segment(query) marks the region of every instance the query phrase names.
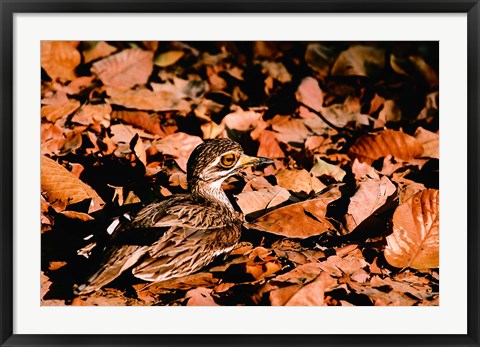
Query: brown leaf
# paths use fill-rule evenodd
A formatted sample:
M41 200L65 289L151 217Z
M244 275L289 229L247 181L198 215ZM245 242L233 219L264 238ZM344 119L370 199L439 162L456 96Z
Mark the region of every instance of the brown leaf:
M82 52L83 54L85 63L88 63L94 60L108 56L112 53L116 51L118 49L115 47L110 45L104 41L100 41L98 42L90 42L90 47Z
M297 100L302 103L310 107L315 110L320 111L323 107L323 93L319 86L318 81L312 77L305 77L302 81L297 90L296 95Z
M90 76L82 76L77 78L72 81L66 86L65 85L64 90L67 94L72 95L78 94L83 90L88 87L92 85L92 81L96 78L92 75Z
M414 195L419 192L426 189L424 184L413 181L404 177L411 171L407 171L400 174L395 172L392 176L392 181L398 184L398 194L399 202L402 203L408 200Z
M245 226L250 229L256 229L287 237L298 238L307 238L334 229L333 225L330 222L325 216L327 207L329 203L340 198L341 194L337 187L313 199L286 206L270 212L251 223L246 223Z
M326 186L319 180L304 169L300 170L288 169L280 169L275 176L277 181L280 186L295 193L300 194L308 195L312 192L317 193L324 189Z
M91 187L84 183L62 166L50 159L42 155L41 162L41 187L42 193L46 198L58 212L63 210L64 206L76 203L87 199L91 199L89 213L99 210L104 204L103 200L98 195Z
M46 105L41 108L41 116L51 122L54 122L59 119L67 116L71 114L75 111L80 107L80 102L76 100L70 99L69 98L68 103L60 105Z
M310 282L316 278L322 271L318 263L311 262L301 265L286 273L277 276L271 281L280 282L285 282L295 284L304 284Z
M268 61L264 60L261 64L263 68L263 72L265 72L274 79L278 80L279 82L284 83L291 81L292 76L291 75L282 63L273 61Z
M346 174L346 172L338 166L329 163L323 160L319 155L314 155L315 163L309 173L317 177L325 176L329 176L333 178L338 182L342 181Z
M424 150L422 156L423 157L434 158L439 159L439 135L435 133L429 131L421 127L418 127L414 135L414 136L422 145Z
M169 51L160 54L156 57L154 61L155 65L162 67L165 67L173 65L185 55L184 51Z
M288 143L299 143L303 144L308 137L312 135L312 133L305 124L305 120L288 116L276 115L271 121L272 129L277 132L276 138L279 142Z
M222 121L226 128L235 130L243 132L249 131L256 127L261 116L259 113L252 111L245 111L239 110L229 114L224 117Z
M354 196L350 198L350 203L348 209L348 213L345 215L347 230L352 231L379 208L385 204L389 196L395 193L396 188L386 176L382 176L382 178L375 178L365 177L364 180L359 183L358 188Z
M152 91L146 88L138 88L134 90L123 90L107 87L107 94L111 97L105 100L112 104L123 106L127 108L150 111L170 111L175 110L184 112L188 112L190 109L190 105L186 100L182 99L174 92L165 90L163 91Z
M183 171L186 172L186 166L188 159L190 155L197 145L203 142L202 141L201 137L189 135L185 133L180 132L164 137L163 139L157 140L152 143L156 148L160 152L161 152L165 155L169 155L175 158L176 162Z
M270 158L274 159L279 158L284 158L285 156L276 139L276 132L266 130L262 132L259 140L260 144L257 154L258 156Z
M41 66L51 78L53 80L59 79L72 80L76 77L74 70L80 64L81 60L80 54L76 48L78 42L68 41L47 41L41 40Z
M362 162L365 162L371 164L377 159L391 155L397 159L407 161L421 156L423 152L423 148L420 142L413 137L400 131L389 130L385 130L375 135L365 135L359 138L349 150L349 155L352 159L356 158Z
M396 267L403 268L409 267L416 269L438 268L439 264L439 190L427 189L417 193L410 199L399 205L394 214L393 219L393 233L387 237L387 245L385 249L385 257L389 264Z
M110 116L112 109L110 105L106 104L102 104L94 105L88 104L82 106L72 117L71 121L83 125L87 125L94 124L94 122L99 122L107 128L110 124Z
M127 49L94 63L91 70L93 73L97 74L105 85L115 87L128 89L138 84L145 84L147 81L153 70L153 52L137 49Z
M41 143L54 139L62 138L63 136L63 132L62 128L55 124L46 123L42 123L41 126Z
M49 278L49 277L46 276L42 270L41 275L41 295L40 297L42 301L45 295L49 290L49 289L52 284L52 283Z
M325 306L325 292L331 291L337 285L337 281L333 278L326 272L321 272L319 276L312 282L308 284L303 287L291 297L285 304L287 306Z
M278 260L270 260L272 261L258 262L247 262L245 272L252 275L255 280L259 280L269 276L273 274L282 269L282 266Z
M336 76L363 76L374 77L385 68L385 50L373 46L355 45L340 53L332 67L331 75Z
M208 289L203 287L198 287L187 292L185 297L188 299L187 306L218 306L211 295L213 291L212 289Z
M166 135L162 128L159 116L155 114L150 114L144 111L137 111L119 110L112 112L112 119L119 119L126 123L138 128L142 129L152 134L163 136Z
M245 191L235 196L237 203L242 211L246 215L252 215L259 216L254 212L260 212L260 214L263 214L269 210L289 200L291 195L287 190L278 186L274 186L270 188L265 188L253 191Z

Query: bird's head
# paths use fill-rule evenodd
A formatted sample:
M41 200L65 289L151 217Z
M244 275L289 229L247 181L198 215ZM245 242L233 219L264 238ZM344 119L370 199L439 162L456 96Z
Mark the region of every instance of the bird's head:
M187 165L187 180L190 191L195 191L195 186L202 185L214 189L220 189L221 185L226 178L236 174L243 169L250 166L273 163L271 159L260 157L254 157L244 154L242 147L236 142L227 138L207 140L196 147L190 156Z

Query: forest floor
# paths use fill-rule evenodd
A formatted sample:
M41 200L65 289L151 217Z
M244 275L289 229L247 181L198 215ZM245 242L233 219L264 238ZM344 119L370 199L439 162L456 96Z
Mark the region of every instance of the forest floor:
M79 42L42 41L41 149L42 305L439 305L439 168L438 43L418 42ZM228 178L223 187L237 210L244 213L245 220L241 243L226 257L220 259L196 274L151 285L126 274L93 294L74 297L71 288L84 280L92 268L90 253L109 238L107 227L116 216L172 194L186 192L186 163L191 152L202 140L226 136L240 143L247 154L274 159L274 164L246 171L245 176Z

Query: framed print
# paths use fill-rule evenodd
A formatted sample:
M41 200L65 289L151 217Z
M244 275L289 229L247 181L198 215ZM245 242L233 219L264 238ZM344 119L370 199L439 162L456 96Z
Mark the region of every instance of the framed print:
M146 3L95 1L79 3L2 1L1 102L2 106L1 216L2 228L2 345L305 345L478 345L478 86L478 2L287 2L187 2L154 1Z

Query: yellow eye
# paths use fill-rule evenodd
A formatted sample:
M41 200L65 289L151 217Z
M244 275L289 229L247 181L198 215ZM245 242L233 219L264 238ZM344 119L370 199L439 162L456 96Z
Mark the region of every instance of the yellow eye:
M221 157L220 163L223 167L228 168L233 167L236 162L236 155L233 153L229 153L224 155Z

